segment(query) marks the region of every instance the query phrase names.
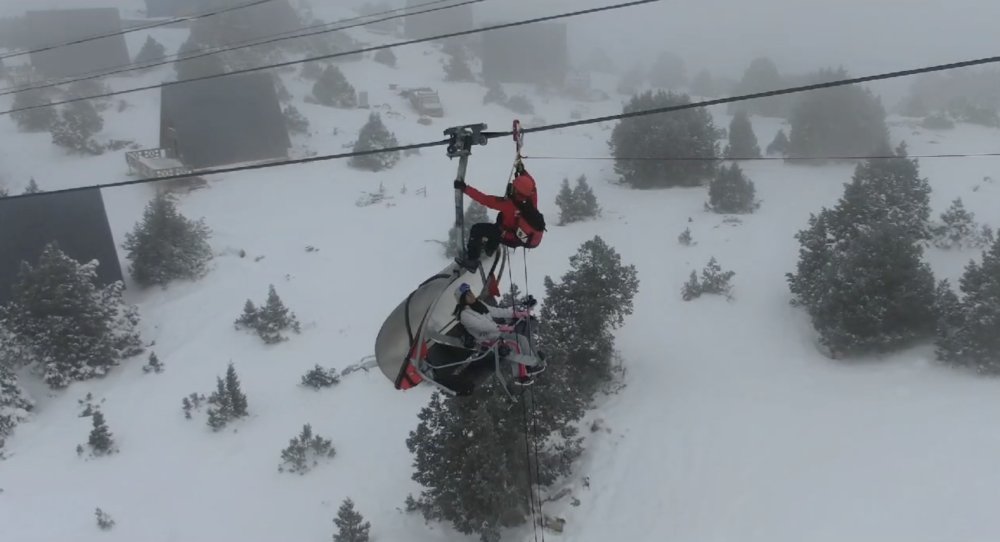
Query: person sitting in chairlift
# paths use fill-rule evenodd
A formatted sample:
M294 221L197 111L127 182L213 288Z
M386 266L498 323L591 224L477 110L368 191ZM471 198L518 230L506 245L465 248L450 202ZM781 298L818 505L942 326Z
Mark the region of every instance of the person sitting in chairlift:
M520 344L515 336L515 325L497 323L494 319L505 321L521 321L529 318L529 311L516 310L512 307L501 308L488 305L478 298L468 283L463 283L454 291L457 304L454 313L459 322L469 334L476 340L478 345L485 346L491 345L496 341L502 341L499 352L501 356L505 357L509 355L511 351L507 343ZM539 369L538 367L526 367L522 372L519 367L517 373L523 383L531 379L528 375ZM526 301L526 306L530 308L536 304L536 300L530 296Z

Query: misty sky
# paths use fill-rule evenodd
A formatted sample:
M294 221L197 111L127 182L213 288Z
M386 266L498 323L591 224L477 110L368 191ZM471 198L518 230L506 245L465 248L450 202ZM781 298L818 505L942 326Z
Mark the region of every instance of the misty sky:
M858 75L1000 54L997 29L1000 18L1000 0L662 0L654 4L567 19L575 52L584 54L598 46L612 52L626 68L640 61L646 66L660 50L671 50L684 58L692 74L704 67L715 74L738 77L752 58L764 55L772 57L783 72L811 71L819 67L842 65ZM488 0L476 5L477 24L556 13L618 3L624 0ZM141 7L143 0L0 0L0 13L9 14L42 7L92 7L114 5ZM345 0L306 0L317 7L325 2ZM388 0L393 5L404 6L404 0ZM360 5L363 0L346 0ZM246 0L230 0L236 5Z

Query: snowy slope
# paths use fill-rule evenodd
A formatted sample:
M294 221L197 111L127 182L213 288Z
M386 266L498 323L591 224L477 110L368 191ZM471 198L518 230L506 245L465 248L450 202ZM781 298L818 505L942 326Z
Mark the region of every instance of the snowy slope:
M350 495L380 540L444 541L468 539L400 511L405 495L417 492L404 442L431 390L396 392L380 372L355 373L331 390L316 392L298 386L299 377L316 363L341 368L369 354L383 318L414 286L446 264L440 245L452 220L453 163L440 148L426 149L384 174L359 173L340 161L211 177L209 187L182 197L181 210L214 228L215 269L198 283L176 283L164 290L128 291L143 316L143 336L167 367L162 375L143 375L138 357L103 380L79 383L57 394L32 384L39 408L7 443L7 460L0 463L0 540L25 540L210 541L329 540L337 507ZM939 368L926 347L878 360L834 363L818 354L806 315L790 307L783 274L794 269L798 249L792 235L823 205L833 205L854 168L849 165L814 167L765 162L745 166L763 201L762 210L735 227L704 211L705 189L634 192L612 184L611 162L539 160L527 164L542 184L541 210L555 219L553 200L561 178L587 174L605 211L601 220L550 229L543 247L529 254L528 290L541 295L544 275L560 276L579 244L599 234L637 267L641 283L635 313L617 336L627 365L626 388L591 414L609 429L589 436L587 452L569 485L582 504L548 503L545 513L567 518L566 533L547 537L575 541L656 540L986 540L1000 537L1000 518L996 514L1000 433L990 416L1000 404L994 382ZM366 62L341 64L345 75L369 96L401 143L435 140L448 125L482 121L505 130L513 116L497 106L481 106L482 86L441 83L440 56L432 46L397 49L400 70ZM42 134L24 136L8 121L0 121L0 174L17 192L32 174L44 189L123 179L126 171L121 153L89 158L67 156ZM1000 161L984 159L921 161L922 173L931 179L935 214L960 195L979 219L1000 227L1000 188L982 177L1000 178ZM194 391L208 394L232 360L249 398L251 417L216 435L205 426L204 411L185 421L180 398ZM337 153L352 142L369 111L345 111L302 103L310 85L293 74L283 76L314 134L295 143L320 153ZM231 325L247 298L262 302L271 283L303 323L303 333L270 348ZM901 122L893 126L893 140L907 139L911 153L992 151L999 132L965 126L951 132L919 132ZM539 156L606 156L610 124L528 136L526 153ZM334 443L338 455L305 476L277 472L280 451L305 423ZM157 92L125 96L132 108L106 114L107 133L156 145ZM712 255L736 273L733 303L711 298L683 303L679 291L691 269L701 269ZM122 453L93 460L78 458L74 449L90 432L77 401L89 392L99 400ZM485 190L502 190L514 151L509 142L495 141L474 151L468 182ZM155 189L139 186L104 191L117 242L121 243ZM425 128L388 85L439 87L447 116ZM975 252L930 251L928 257L940 277L956 277ZM561 122L580 104L532 96L541 118ZM387 204L361 208L354 201L381 184L392 198ZM173 76L171 69L111 82L116 89ZM594 116L620 111L621 95L585 107ZM765 146L780 126L774 120L754 119L758 138ZM94 526L94 507L110 512L118 524L107 533ZM675 237L689 226L698 245L684 249ZM719 126L729 125L723 110L713 110ZM383 38L358 32L358 38L377 43Z

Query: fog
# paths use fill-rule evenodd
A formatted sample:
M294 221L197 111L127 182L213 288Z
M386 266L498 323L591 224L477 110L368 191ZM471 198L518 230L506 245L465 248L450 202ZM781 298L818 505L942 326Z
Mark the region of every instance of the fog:
M762 55L773 59L782 73L800 73L830 66L844 66L853 76L988 56L997 54L996 21L1000 20L1000 2L992 0L758 0L751 2L732 0L703 0L682 2L663 0L656 3L560 20L568 24L573 60L585 60L595 48L607 51L621 68L648 67L659 52L670 51L684 59L690 76L705 68L716 76L738 78L751 60ZM560 13L614 4L622 0L487 0L475 5L477 25ZM125 17L132 16L145 5L141 0L0 0L0 15L14 15L30 8L121 6ZM880 94L895 94L910 84L910 78L872 86ZM401 8L405 0L368 0ZM303 0L307 5L322 6L322 0ZM361 5L367 0L348 0L348 4ZM235 6L245 0L227 0Z

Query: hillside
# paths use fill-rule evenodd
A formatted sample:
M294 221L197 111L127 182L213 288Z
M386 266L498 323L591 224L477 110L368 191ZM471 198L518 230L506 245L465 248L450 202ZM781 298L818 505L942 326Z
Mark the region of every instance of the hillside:
M439 147L406 157L389 172L367 174L336 161L212 176L207 187L182 196L179 205L186 217L204 217L213 231L214 269L201 281L142 291L129 281L128 300L140 307L142 336L167 368L163 374L143 374L144 357L133 359L107 377L52 392L26 375L22 382L39 404L9 440L0 467L0 539L27 542L67 539L85 541L329 540L339 503L351 496L380 541L475 540L402 511L405 496L418 492L405 442L432 390L396 391L379 371L353 373L332 389L317 392L298 386L301 375L316 364L340 369L372 353L375 335L386 316L415 286L448 263L441 246L453 219L454 167ZM598 418L605 430L587 433L587 451L566 485L581 504L546 503L545 514L567 519L565 533L545 533L552 540L832 541L851 540L985 540L1000 537L1000 517L995 512L1000 432L991 416L1000 405L996 382L937 366L929 346L882 358L838 363L820 355L806 313L791 306L784 274L794 269L799 247L793 237L811 213L834 203L854 170L852 163L817 167L758 161L743 168L756 184L762 210L734 224L704 210L705 188L635 192L615 184L611 161L528 160L526 165L540 183L542 212L556 217L555 196L561 179L587 175L604 211L600 219L549 230L542 246L528 254L528 277L515 275L515 282L541 299L544 277L560 277L580 243L599 235L639 270L640 286L634 312L616 338L627 368L622 391L601 401L582 426ZM397 48L397 70L366 60L339 64L403 144L435 140L447 126L478 122L506 131L515 115L501 107L481 104L485 88L473 83L443 83L440 49L430 45ZM121 151L93 157L70 156L51 144L48 133L21 135L11 121L0 119L0 180L17 193L32 175L44 190L122 180L128 171ZM1000 227L1000 184L1000 161L994 158L920 160L921 173L930 179L935 217L959 196L980 221ZM296 106L311 122L311 136L295 136L295 156L341 152L351 144L371 111L332 109L304 101L312 86L295 72L282 75ZM180 401L191 392L209 393L232 360L249 399L250 417L217 434L206 428L204 411L185 420ZM301 334L273 347L232 326L247 298L262 303L271 283L303 324ZM992 151L999 131L966 125L934 134L893 118L892 142L907 141L911 154ZM144 149L158 145L158 92L124 95L130 107L106 111L104 136L133 139ZM527 136L528 156L606 156L611 123ZM337 455L304 476L278 472L281 451L306 423L333 442ZM524 90L539 113L520 117L525 126L567 120L577 108L591 116L618 113L625 98L607 84L608 101L584 104ZM736 273L733 301L708 297L685 304L679 293L692 268L700 270L712 255ZM473 151L468 183L496 194L504 188L515 149L504 139ZM87 461L74 451L91 429L77 402L89 393L100 402L121 453ZM156 188L145 185L103 191L117 244L121 245ZM425 127L389 85L439 88L446 116ZM929 250L927 258L938 277L955 279L978 251ZM108 82L114 89L171 78L171 67ZM776 120L754 118L754 130L764 146L780 127ZM115 529L100 532L93 523L96 506L114 516ZM374 206L357 206L358 199L382 186L389 199ZM159 29L156 35L173 53L185 33ZM675 238L689 226L697 245L683 248ZM729 126L724 107L712 110L716 126ZM359 30L355 37L375 44L385 38ZM510 540L527 540L529 529L510 533ZM511 263L520 275L523 251ZM145 40L138 34L129 37L130 48Z

